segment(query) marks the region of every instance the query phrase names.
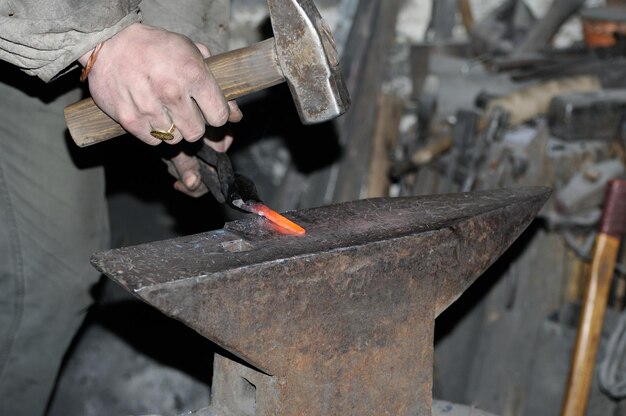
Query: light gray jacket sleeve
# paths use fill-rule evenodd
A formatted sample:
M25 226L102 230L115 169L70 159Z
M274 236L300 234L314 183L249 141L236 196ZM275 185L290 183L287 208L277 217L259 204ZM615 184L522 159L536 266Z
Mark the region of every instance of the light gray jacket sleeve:
M30 75L34 75L47 82L61 72L73 65L77 59L100 42L109 38L132 23L140 21L139 0L0 0L0 59L15 65Z

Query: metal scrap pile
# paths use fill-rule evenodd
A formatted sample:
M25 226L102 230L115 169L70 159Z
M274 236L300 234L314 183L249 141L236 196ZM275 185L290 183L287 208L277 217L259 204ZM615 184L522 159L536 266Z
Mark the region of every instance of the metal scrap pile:
M430 30L431 41L410 45L413 90L404 107L408 128L404 128L392 145L391 162L388 171L391 195L407 195L472 190L524 185L544 185L554 188L555 198L542 214L551 226L563 230L569 242L573 242L572 232L593 229L600 217L603 193L609 180L624 177L626 173L624 162L626 94L626 36L620 31L600 37L601 19L626 21L626 9L614 7L583 8L583 1L554 1L544 17L536 19L525 2L508 0L475 23L471 13L471 2L461 2L460 10L470 41L461 44L453 39L449 27L433 27L438 10L435 5ZM565 47L553 47L553 38L566 21L573 18L583 22L580 26L580 40ZM438 38L437 33L448 34Z
M598 222L604 187L610 179L624 177L624 125L623 114L626 109L626 44L619 33L611 44L600 46L590 43L575 43L565 48L550 47L548 43L563 21L576 13L580 16L616 15L616 9L597 8L581 10L582 2L556 1L545 17L529 27L533 29L549 20L553 27L548 36L529 44L533 31L519 28L507 38L501 27L509 28L529 12L522 2L508 1L469 29L471 44L450 46L444 42L412 47L414 65L428 65L428 72L414 90L412 103L415 123L401 134L389 172L394 184L390 192L397 194L466 191L524 184L547 185L556 190L554 204L543 214L555 226L573 225L590 226ZM434 173L436 178L424 181L419 177ZM457 90L464 81L463 91ZM626 11L620 12L626 21ZM492 35L502 32L502 37Z

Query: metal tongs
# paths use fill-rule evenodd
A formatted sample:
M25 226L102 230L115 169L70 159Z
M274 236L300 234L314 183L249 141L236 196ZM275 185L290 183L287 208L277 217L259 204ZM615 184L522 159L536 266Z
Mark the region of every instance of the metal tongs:
M254 182L243 175L235 173L230 158L226 153L218 152L204 143L196 155L199 161L201 178L204 184L219 203L226 203L230 206L239 210L262 216L291 233L298 234L305 234L305 229L268 207L260 199Z

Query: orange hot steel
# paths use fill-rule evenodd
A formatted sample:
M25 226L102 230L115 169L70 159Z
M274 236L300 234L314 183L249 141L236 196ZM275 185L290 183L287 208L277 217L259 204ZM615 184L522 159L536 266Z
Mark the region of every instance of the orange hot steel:
M305 234L306 230L302 227L275 211L263 204L258 203L256 204L250 204L250 211L264 217L275 224L292 232L301 235Z

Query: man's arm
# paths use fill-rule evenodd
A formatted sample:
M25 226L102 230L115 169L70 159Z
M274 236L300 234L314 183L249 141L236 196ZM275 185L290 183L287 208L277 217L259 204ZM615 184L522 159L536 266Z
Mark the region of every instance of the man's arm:
M94 47L98 43L112 36L133 23L140 21L139 0L22 0L18 1L0 0L0 59L15 65L30 75L34 75L47 82L63 71L70 68L78 58Z
M235 102L226 102L220 89L204 62L210 53L207 47L180 34L142 24L138 5L140 0L50 0L46 2L27 0L14 4L9 0L0 0L0 58L19 67L27 73L48 81L77 61L84 67L92 57L88 79L90 91L95 103L106 113L121 124L124 129L148 144L156 145L162 142L150 134L154 130L170 131L174 138L167 143L174 144L182 140L195 141L204 136L206 124L218 127L229 121L238 122L242 116ZM172 161L179 180L175 186L183 192L196 196L206 191L200 182L198 173L188 161L189 156L181 155ZM227 148L232 138L209 144ZM97 54L93 54L94 46L101 44Z

